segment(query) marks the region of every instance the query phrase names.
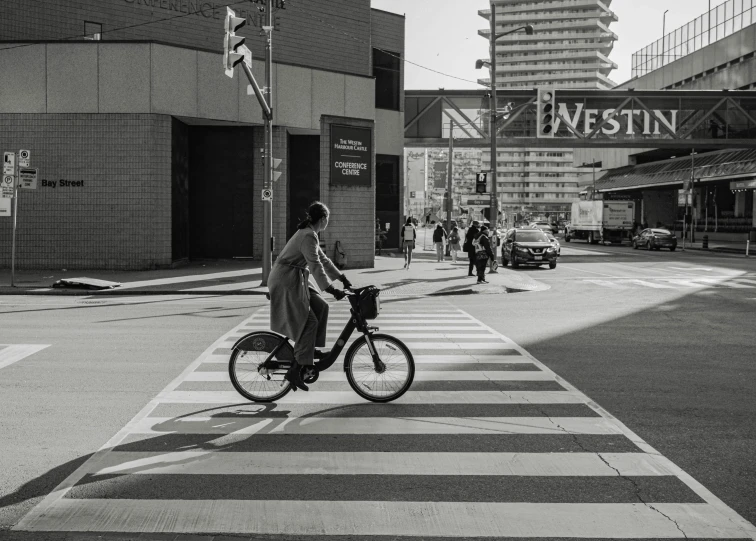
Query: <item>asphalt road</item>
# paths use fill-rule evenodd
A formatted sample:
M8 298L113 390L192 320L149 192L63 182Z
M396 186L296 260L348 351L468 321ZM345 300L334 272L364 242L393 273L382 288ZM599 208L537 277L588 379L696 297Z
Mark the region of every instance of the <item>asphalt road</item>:
M513 341L598 404L749 521L756 524L756 399L756 336L756 259L696 252L635 252L626 247L596 246L574 243L565 246L557 269L517 269L551 286L548 291L502 295L467 295L428 300L429 318L443 321L444 307L460 309ZM49 346L0 369L0 452L4 466L0 472L0 538L72 472L92 456L213 343L267 303L262 297L218 296L95 298L37 297L0 297L0 344L41 344ZM484 477L465 479L412 474L398 484L356 473L346 485L328 476L290 488L290 484L215 485L213 475L171 479L169 497L196 498L197 491L222 499L243 494L250 498L311 498L338 493L340 499L360 500L367 485L375 492L375 498L412 501L418 492L428 500L517 502L587 501L633 501L639 493L659 502L696 501L687 486L645 478L632 490L603 478L572 478L554 482L526 482L513 478L499 485ZM416 439L397 436L343 436L338 442L303 434L293 440L314 451L419 451L418 445L433 447L439 435L423 434ZM98 483L82 483L73 493L79 497L116 493L127 498L135 489L125 478L114 477ZM419 378L413 391L432 393L485 391L493 382L458 381L453 384ZM559 450L577 444L597 452L626 451L622 438L585 436L560 440ZM513 416L509 405L461 404L446 407L455 417ZM474 436L456 439L447 452L484 452L503 442ZM542 408L541 415L558 416L582 415L574 404L555 404ZM412 403L395 412L408 417L439 416L426 405ZM546 452L555 450L534 437L511 451ZM410 302L392 298L392 311L422 310L424 300ZM321 408L305 403L287 409L304 417ZM163 412L167 418L188 413L190 406L172 405ZM275 438L265 443L272 452L291 450ZM553 381L533 382L526 388L550 391ZM349 416L358 419L373 410L349 407ZM187 441L165 439L178 452ZM187 391L197 390L197 383L183 382ZM214 424L212 430L230 434L230 430ZM534 414L527 405L520 405L524 415ZM515 394L519 383L505 382ZM216 391L224 388L220 381L210 387Z

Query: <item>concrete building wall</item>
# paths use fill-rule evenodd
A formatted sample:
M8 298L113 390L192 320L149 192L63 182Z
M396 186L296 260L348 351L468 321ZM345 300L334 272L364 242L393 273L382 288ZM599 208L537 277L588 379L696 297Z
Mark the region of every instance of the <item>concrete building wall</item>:
M756 81L756 65L753 61L753 54L756 49L756 24L752 24L738 32L681 58L643 76L635 78L621 84L617 88L635 88L636 90L678 88L695 90L730 89L751 89Z
M221 53L227 2L215 0L79 0L62 2L58 0L7 0L2 5L3 15L0 19L0 41L26 40L31 41L75 40L84 38L84 21L102 24L102 41L151 41ZM371 19L370 0L337 0L333 1L287 3L286 9L276 9L277 29L273 36L275 56L278 62L363 75L370 75L370 47L367 40L359 41L334 30L332 26L347 29L351 35L366 36L370 35ZM255 58L264 57L264 38L261 34L262 16L258 8L265 4L259 0L249 2L236 2L231 6L239 16L247 19L247 24L237 34L245 36Z
M143 269L171 263L171 118L165 115L143 114L16 114L0 113L0 149L32 149L32 166L40 170L37 190L20 190L17 221L17 268L36 269L61 268ZM0 266L9 267L11 262L12 219L0 220Z

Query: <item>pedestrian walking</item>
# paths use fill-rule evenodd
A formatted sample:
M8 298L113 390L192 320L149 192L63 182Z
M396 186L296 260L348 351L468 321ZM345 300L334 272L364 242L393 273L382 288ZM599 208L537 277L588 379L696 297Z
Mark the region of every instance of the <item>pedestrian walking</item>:
M473 242L473 246L475 251L475 263L477 271L477 284L489 283L485 279L485 271L489 261L494 259L494 255L491 248L491 240L490 242L488 227L484 224L480 230L479 234Z
M444 262L444 245L448 235L446 231L443 227L441 223L437 223L433 235L433 240L436 250L437 262Z
M413 221L411 217L407 218L405 226L403 226L400 232L401 243L405 261L404 268L409 269L412 259L412 252L415 246L416 237L417 235L415 226L413 225Z
M450 251L452 258L453 263L457 263L457 255L460 248L460 244L461 238L460 233L458 227L454 225L449 235L448 240L450 247Z
M468 272L468 276L473 277L473 268L475 265L475 249L472 244L475 239L478 235L480 231L479 227L480 225L479 221L474 220L468 229L465 236L465 241L462 249L468 254L469 263Z

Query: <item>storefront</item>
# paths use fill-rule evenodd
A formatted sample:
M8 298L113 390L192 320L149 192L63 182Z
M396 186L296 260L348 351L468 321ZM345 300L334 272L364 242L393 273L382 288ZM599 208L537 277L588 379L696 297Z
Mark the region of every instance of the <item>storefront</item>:
M610 170L603 178L596 182L596 191L599 196L606 199L630 199L636 201L636 221L640 224L665 227L681 235L686 218L692 236L705 233L713 240L739 240L756 236L756 150L725 150Z
M36 190L21 190L18 203L17 268L93 268L140 269L171 265L189 259L262 257L263 115L243 76L225 77L222 65L224 5L190 1L82 0L77 10L63 10L52 0L29 3L17 0L4 7L4 24L0 25L0 125L0 151L31 150L31 165L40 171ZM347 252L351 267L370 267L374 261L374 222L391 223L397 231L402 210L403 166L402 58L404 51L404 17L371 9L369 0L350 2L348 7L335 0L325 0L316 7L277 4L273 54L274 157L281 160L273 198L274 255L279 251L311 201L319 198L331 207L334 216L323 239L330 255L337 240ZM264 78L264 41L256 8L237 13L248 20L241 32L253 53L252 71L262 85ZM336 164L342 140L360 142L360 170L343 176ZM0 266L10 267L12 219L0 204ZM329 25L341 25L349 34L334 33Z

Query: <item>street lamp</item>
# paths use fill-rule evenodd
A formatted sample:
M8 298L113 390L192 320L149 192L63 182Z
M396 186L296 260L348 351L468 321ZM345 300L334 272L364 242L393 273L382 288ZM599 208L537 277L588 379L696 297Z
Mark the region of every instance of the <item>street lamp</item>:
M495 235L498 227L498 207L497 184L497 136L496 129L497 111L495 45L496 40L504 36L523 30L525 31L526 35L533 35L534 31L533 26L529 24L504 32L496 34L496 22L495 7L492 1L490 4L490 60L487 62L480 59L476 61L476 69L480 69L487 64L491 67L491 97L490 104L491 108L490 133L491 155L491 167L490 169L492 178L490 210L490 219ZM494 245L494 255L496 255L496 245Z

